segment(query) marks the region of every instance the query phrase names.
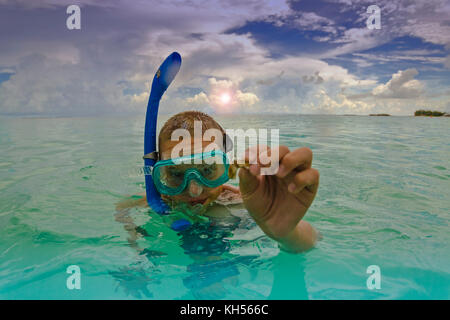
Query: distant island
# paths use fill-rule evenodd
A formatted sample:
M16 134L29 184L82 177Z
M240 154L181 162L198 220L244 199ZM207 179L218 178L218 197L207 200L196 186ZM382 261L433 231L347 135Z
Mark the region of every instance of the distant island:
M378 114L369 114L369 116L390 116L390 114L382 113Z
M449 114L445 112L436 111L428 110L417 110L416 112L415 110L414 116L421 116L438 117L444 116L449 117L450 115L450 114Z

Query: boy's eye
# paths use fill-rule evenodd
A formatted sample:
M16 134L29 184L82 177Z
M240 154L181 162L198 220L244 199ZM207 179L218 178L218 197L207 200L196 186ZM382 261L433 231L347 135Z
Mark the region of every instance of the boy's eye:
M203 168L203 173L206 173L207 174L212 172L211 168L207 167L208 168Z
M202 169L202 173L203 175L208 177L209 176L213 175L215 171L216 168L214 163L213 165L205 167Z
M170 176L178 178L182 176L184 174L180 171L176 170L170 170L169 173Z

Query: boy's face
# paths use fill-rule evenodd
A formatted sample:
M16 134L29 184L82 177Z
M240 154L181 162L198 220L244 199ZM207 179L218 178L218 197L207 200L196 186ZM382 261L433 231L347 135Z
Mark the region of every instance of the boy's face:
M220 186L215 188L209 188L200 184L196 180L191 180L183 192L175 196L162 195L163 198L172 200L176 202L180 202L187 203L193 206L199 203L202 204L210 197L218 192ZM191 150L191 154L198 154L204 152L207 147L211 145L211 141L203 141L202 139L196 140L192 139L190 144L183 141L181 142L168 140L161 142L160 153L161 160L171 159L173 149L180 150L181 147L185 150ZM188 155L187 153L182 155Z

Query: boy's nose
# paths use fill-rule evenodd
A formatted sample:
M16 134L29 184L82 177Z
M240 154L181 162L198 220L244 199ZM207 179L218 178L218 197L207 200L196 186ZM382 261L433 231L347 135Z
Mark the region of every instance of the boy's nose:
M191 180L189 183L188 190L190 196L194 198L199 196L203 191L203 187L196 182L195 180Z

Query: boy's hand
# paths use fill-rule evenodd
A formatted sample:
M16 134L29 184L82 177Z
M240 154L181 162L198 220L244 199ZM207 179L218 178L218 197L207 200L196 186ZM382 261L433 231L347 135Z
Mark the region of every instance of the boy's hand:
M256 222L267 235L293 251L300 251L309 247L313 244L317 235L313 228L301 220L312 203L317 192L319 181L319 172L311 167L313 155L309 148L299 148L291 151L285 146L277 146L279 153L279 168L275 175L260 175L261 167L269 167L261 165L259 160L261 152L268 152L269 156L271 152L270 147L260 146L256 153L256 147L249 148L246 153L246 160L258 155L258 164L251 164L249 169L241 168L239 172L239 186L245 206Z

